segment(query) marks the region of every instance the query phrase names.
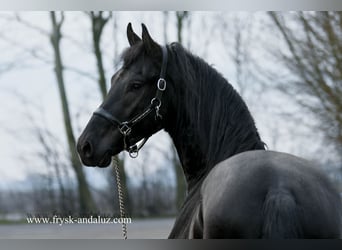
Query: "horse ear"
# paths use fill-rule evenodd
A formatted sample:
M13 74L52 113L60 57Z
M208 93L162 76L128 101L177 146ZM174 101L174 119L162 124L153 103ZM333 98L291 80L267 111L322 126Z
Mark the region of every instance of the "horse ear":
M161 49L160 45L153 40L148 32L148 31L145 25L143 23L142 26L142 38L143 44L147 53L152 56L161 56Z
M138 42L141 41L141 38L133 31L131 23L129 23L127 27L127 36L130 46L132 46Z

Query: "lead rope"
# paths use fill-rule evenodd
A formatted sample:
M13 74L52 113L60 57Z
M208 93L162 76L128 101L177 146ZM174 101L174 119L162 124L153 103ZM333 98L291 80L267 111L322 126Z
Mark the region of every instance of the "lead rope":
M120 176L119 167L118 156L114 156L113 158L112 156L112 163L115 173L116 177L116 181L118 193L119 205L120 214L122 229L122 233L123 239L127 240L127 226L125 222L125 213L124 200L124 196L122 190Z

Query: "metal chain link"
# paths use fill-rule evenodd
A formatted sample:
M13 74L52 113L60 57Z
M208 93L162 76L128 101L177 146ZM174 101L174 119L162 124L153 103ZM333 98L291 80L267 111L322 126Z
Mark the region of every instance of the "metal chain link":
M121 226L122 224L122 231L123 239L127 240L127 226L124 219L125 217L125 216L124 195L122 189L120 177L119 166L119 161L118 156L114 156L113 158L112 156L112 164L115 172L116 178L116 182L117 186L119 203L120 217L122 221Z

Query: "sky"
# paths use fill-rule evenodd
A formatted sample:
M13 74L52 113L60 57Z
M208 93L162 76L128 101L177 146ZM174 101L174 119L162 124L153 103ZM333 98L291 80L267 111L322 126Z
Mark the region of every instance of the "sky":
M62 151L66 149L61 107L55 78L52 65L52 53L48 38L45 33L49 32L50 24L47 12L32 12L18 13L25 24L16 22L14 12L0 12L0 152L2 163L0 168L1 188L16 183L24 183L31 174L47 172L47 168L33 156L40 147L33 133L31 116L37 125L48 128L56 137L55 145ZM234 47L228 42L223 45L220 39L224 37L233 38L236 31L233 24L238 21L245 20L252 14L255 22L249 33L249 48L254 59L265 68L279 67L268 60L265 49L280 46L267 27L264 13L253 13L237 12L229 13L207 12L192 13L189 33L184 33L184 43L193 53L203 57L220 72L238 89L235 69L230 54ZM322 148L321 138L318 134L313 139L312 132L307 126L286 120L279 115L280 111L293 112L302 112L290 99L270 89L260 89L258 84L248 77L244 77L248 91L243 95L253 115L262 138L272 149L292 153L312 159L318 148ZM62 44L62 57L67 67L75 68L90 75L96 76L96 64L91 49L90 23L85 14L81 12L68 12L63 30L65 37ZM113 34L113 22L106 26L102 44L107 80L114 72L113 60L115 55L114 42L116 42L119 52L128 45L126 37L126 24L131 21L138 35L141 31L140 23L145 22L153 38L161 44L165 42L163 30L163 12L119 12L116 17L118 31ZM91 114L101 102L101 97L96 83L91 79L68 69L65 73L66 88L72 115L74 119L74 131L77 138L89 119ZM142 163L146 162L145 166L151 174L165 165L165 154L159 151L168 152L171 141L165 132L160 132L150 140L137 160L133 161L124 156L128 163L127 172L133 178L141 172ZM86 168L87 175L94 185L101 186L104 170L97 168ZM167 25L167 38L168 42L177 40L174 13L168 14ZM228 29L224 31L218 27L225 21L228 25ZM306 120L314 122L308 114L302 113ZM328 146L324 146L329 159L331 150ZM3 68L9 65L13 66L8 70ZM171 171L168 178L173 178ZM264 39L263 45L259 39Z

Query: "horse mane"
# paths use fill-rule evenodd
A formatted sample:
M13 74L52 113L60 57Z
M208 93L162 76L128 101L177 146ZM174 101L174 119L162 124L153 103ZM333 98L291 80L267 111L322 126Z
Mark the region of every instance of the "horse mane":
M221 161L231 156L245 151L261 149L265 149L265 145L261 140L253 119L245 103L232 86L220 73L198 56L193 55L178 43L172 43L169 47L171 52L169 70L173 72L177 72L177 78L172 81L177 85L174 90L179 92L172 97L179 99L174 101L177 107L177 113L182 113L182 110L186 109L187 121L185 121L180 115L175 127L181 132L184 127L184 122L190 122L190 127L194 129L200 145L202 152L206 152L205 162L208 167L212 167Z
M173 43L168 45L169 59L167 71L167 77L171 78L174 85L168 84L168 88L172 96L171 101L175 107L176 118L175 125L172 129L180 138L184 138L193 132L193 141L188 143L195 143L200 146L201 152L205 152L204 159L206 167L212 167L221 161L241 152L260 149L265 149L264 144L261 140L253 119L245 103L241 97L222 75L211 66L198 56L193 55L178 43ZM130 47L123 52L122 57L124 63L123 67L127 67L136 60L139 56L145 56L142 42Z

